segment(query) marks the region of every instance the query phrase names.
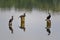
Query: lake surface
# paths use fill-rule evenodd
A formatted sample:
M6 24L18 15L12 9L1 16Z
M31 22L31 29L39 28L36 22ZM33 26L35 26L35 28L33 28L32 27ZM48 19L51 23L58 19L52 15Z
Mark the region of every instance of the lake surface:
M23 14L25 11L20 11L22 10L18 11L17 11L13 9L9 10L0 10L0 40L60 40L60 31L59 33L60 27L60 17L59 19L60 15L60 12L57 13L57 12L52 13L54 12L50 12L51 14L51 25L52 23L51 28L51 35L48 36L48 32L47 34L45 27L46 27L46 21L45 20L48 15L48 12L46 11L40 11L35 9L31 9L33 10L29 12L27 11L26 10L26 15L25 19L26 17L25 22L26 31L25 32L21 29L19 28L20 24L20 20L19 16ZM14 32L12 35L11 33L8 27L9 27L8 24L10 22L8 22L12 15L14 16L14 19L12 23L13 23L13 27L12 25Z

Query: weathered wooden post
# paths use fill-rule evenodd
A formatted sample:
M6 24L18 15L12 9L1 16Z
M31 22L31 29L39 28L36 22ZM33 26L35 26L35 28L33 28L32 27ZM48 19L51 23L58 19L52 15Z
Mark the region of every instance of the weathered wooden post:
M21 16L21 27L25 27L25 17L23 16Z
M46 21L46 28L49 29L51 28L51 20L50 19L46 19L47 23Z
M24 15L22 15L20 16L21 20L21 25L20 23L21 26L19 27L25 31L25 12Z

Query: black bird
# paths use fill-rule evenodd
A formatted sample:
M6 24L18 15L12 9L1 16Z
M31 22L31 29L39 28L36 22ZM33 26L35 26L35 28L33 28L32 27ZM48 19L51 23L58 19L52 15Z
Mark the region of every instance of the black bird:
M47 19L50 19L51 18L51 14L49 13L48 12L49 16L48 14Z
M13 15L12 17L9 21L9 23L13 21Z
M25 17L26 16L24 12L24 15L18 16L21 17Z
M12 23L13 19L13 15L12 17L9 21L9 28L11 31L12 34L13 32Z

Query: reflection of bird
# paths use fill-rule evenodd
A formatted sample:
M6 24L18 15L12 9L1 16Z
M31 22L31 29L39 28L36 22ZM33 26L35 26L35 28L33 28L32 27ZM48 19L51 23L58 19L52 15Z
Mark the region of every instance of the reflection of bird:
M12 31L10 32L13 33L13 31L12 27L10 27L8 28Z
M51 17L50 12L49 15L48 14L47 19L50 19Z
M50 29L45 30L49 33L48 34L49 36L51 32Z
M9 28L11 31L12 34L13 32L12 25L13 17L12 15L12 17L9 21Z

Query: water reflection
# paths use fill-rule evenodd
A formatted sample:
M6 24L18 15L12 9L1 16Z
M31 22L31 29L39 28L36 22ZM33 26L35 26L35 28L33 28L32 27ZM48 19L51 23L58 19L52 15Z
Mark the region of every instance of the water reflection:
M51 26L51 19L50 21L51 16L49 12L49 17L48 15L46 19L47 23L46 21L47 26L46 24L46 30L48 33L49 36L51 32L50 30Z
M26 17L25 12L24 14L20 16L21 20L21 24L20 28L24 30L25 32L25 15Z
M11 19L9 21L9 28L11 32L12 34L13 32L12 24L13 18L13 16L11 16Z

